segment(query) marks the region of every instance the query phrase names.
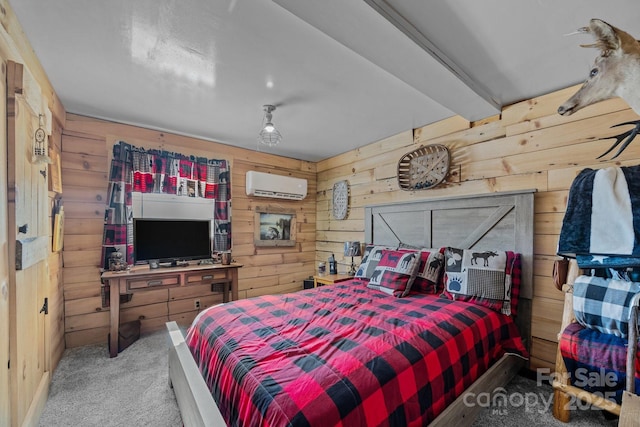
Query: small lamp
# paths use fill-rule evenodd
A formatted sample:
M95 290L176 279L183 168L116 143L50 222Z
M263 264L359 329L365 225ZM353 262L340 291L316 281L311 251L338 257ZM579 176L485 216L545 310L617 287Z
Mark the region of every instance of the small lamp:
M360 242L356 241L348 241L344 243L344 256L348 257L349 255L351 258L351 262L350 269L347 275L354 276L356 273L356 267L354 261L354 256L361 256L361 246Z
M262 129L259 134L258 141L262 144L272 147L280 143L282 139L280 132L276 129L272 122L272 112L277 108L273 105L264 105L265 116L264 121L266 121Z

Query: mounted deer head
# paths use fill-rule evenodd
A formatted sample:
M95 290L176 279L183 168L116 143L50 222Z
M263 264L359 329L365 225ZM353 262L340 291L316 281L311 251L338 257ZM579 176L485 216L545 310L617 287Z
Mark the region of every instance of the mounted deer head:
M588 78L581 88L568 100L558 108L558 113L562 115L569 115L589 105L617 96L623 98L636 113L640 114L640 43L629 34L598 19L592 19L588 27L581 28L577 32L586 33L592 33L598 39L594 44L580 46L600 48L601 52L595 61Z
M599 48L601 53L596 59L588 78L580 89L570 98L558 108L558 114L566 116L570 115L589 105L617 96L623 98L636 113L640 114L640 42L629 34L599 19L591 19L589 26L578 29L577 33L592 33L596 38L596 43L580 46ZM624 141L621 147L613 158L617 157L628 145L640 130L640 121L623 123L615 126L630 124L637 125L634 129L614 137L618 140L610 149L598 158L608 154L611 150Z

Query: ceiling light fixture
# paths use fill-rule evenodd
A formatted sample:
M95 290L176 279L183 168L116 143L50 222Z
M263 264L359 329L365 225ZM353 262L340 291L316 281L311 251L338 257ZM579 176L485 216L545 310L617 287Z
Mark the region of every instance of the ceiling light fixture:
M258 141L262 144L272 147L280 143L282 139L280 132L276 129L272 122L272 112L277 108L273 105L265 105L263 106L265 113L263 123L265 124L259 134Z

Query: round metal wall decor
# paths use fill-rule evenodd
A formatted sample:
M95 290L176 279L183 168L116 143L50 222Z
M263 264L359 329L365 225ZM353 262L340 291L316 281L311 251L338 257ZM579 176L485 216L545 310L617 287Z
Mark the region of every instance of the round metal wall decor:
M346 218L348 213L349 189L348 182L344 180L335 183L333 187L333 204L332 209L334 218L338 220L342 220Z
M402 156L398 163L398 182L400 189L408 191L429 189L434 187L441 183L446 177L448 173L450 164L450 155L446 146L439 144L434 144L423 146Z

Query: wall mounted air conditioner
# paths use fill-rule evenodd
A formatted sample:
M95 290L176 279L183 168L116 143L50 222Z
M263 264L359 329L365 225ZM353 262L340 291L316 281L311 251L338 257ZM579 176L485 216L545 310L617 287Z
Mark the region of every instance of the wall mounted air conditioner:
M305 198L307 194L307 180L303 179L253 171L246 172L246 194L250 196L277 198L293 200L301 200Z

